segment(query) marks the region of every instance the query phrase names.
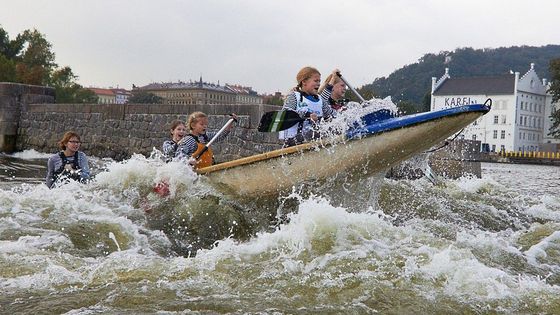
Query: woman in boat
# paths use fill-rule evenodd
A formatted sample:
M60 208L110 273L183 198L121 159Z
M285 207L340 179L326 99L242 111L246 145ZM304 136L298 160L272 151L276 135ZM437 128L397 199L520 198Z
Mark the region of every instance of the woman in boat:
M346 90L346 85L339 75L335 73L331 73L326 79L323 84L319 89L319 93L323 97L328 97L328 102L332 109L335 110L335 113L345 110L348 100L344 98Z
M184 122L176 120L172 122L170 129L171 139L165 140L162 146L162 150L166 162L169 162L175 158L176 158L179 152L178 147L179 149L179 142L182 140L186 133L186 127Z
M187 126L189 133L180 141L176 156L179 158L184 158L189 159L189 162L197 167L204 167L212 165L214 162L213 151L208 147L199 158L197 155L204 150L205 145L216 135L216 132L207 132L208 124L208 116L202 112L194 112L188 116ZM220 141L224 140L234 126L232 123L218 137L215 141ZM235 122L237 120L237 115L233 113L231 115Z
M321 81L320 72L316 69L312 67L305 67L300 70L296 76L297 86L287 96L283 107L287 110L296 111L304 121L290 128L280 132L279 137L284 140L284 147L297 145L309 140L318 138L319 134L316 129L317 125L321 119L328 119L334 115L334 110L329 106L328 99L332 92L332 86L327 85L320 97L319 94L319 89ZM340 71L336 68L332 73L334 74Z
M48 167L46 179L46 185L51 189L58 180L67 179L72 179L84 183L90 178L90 174L87 156L83 152L79 150L81 143L80 135L72 131L67 131L57 145L62 150L48 159Z

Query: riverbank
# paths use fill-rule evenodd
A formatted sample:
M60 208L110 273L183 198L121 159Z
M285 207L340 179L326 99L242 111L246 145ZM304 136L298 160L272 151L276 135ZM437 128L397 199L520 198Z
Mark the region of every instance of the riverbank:
M528 152L525 154L511 154L503 153L505 154L495 153L480 153L480 162L497 163L524 164L541 165L545 165L560 166L560 153L556 152Z

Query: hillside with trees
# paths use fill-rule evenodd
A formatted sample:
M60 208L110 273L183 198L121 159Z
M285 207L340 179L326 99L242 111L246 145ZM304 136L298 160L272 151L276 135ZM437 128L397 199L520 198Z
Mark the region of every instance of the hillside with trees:
M458 48L454 51L443 51L437 54L426 54L419 59L417 63L407 65L395 71L388 76L375 79L373 83L365 85L358 90L363 93L369 92L379 97L391 96L394 102L398 104L400 108L408 107L407 112L429 110L429 97L431 90L431 77L439 78L444 74L445 68L449 68L451 77L488 76L510 73L510 71L524 73L530 69L530 63L535 63L535 70L541 78L551 78L549 67L550 61L560 57L560 45L548 45L543 47L522 46L506 47L491 49Z

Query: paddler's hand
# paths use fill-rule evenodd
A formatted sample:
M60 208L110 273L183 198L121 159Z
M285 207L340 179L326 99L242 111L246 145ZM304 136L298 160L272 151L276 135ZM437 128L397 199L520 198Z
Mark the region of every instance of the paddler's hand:
M235 127L234 124L238 122L238 117L235 113L231 113L230 115L231 117L234 121L234 123L230 124L227 129L228 130L230 130Z
M197 162L195 158L193 157L191 157L187 159L187 163L193 167L197 164Z
M311 113L309 117L311 121L315 123L316 122L318 121L318 117L316 113Z

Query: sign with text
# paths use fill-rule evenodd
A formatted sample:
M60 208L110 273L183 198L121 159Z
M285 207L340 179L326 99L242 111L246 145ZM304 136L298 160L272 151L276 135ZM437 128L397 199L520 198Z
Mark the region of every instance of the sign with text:
M444 99L445 105L446 106L460 106L474 104L481 104L475 99L471 99L471 97L447 97Z

